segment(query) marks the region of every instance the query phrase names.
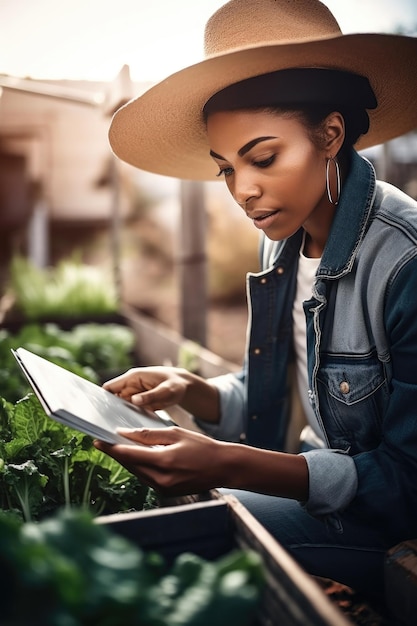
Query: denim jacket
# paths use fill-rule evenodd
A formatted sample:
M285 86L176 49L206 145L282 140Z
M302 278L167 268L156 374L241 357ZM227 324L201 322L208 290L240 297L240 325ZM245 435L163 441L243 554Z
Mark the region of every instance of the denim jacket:
M307 327L307 357L311 402L328 447L303 453L309 468L309 499L304 505L313 516L337 520L350 515L379 530L389 544L417 535L417 203L391 185L376 180L372 165L354 151L350 172L345 184L316 276L312 299L304 303ZM249 322L245 365L242 372L211 379L220 392L222 418L219 425L205 429L217 438L234 441L245 440L248 445L278 450L283 448L289 413L288 371L292 358L292 305L295 293L298 257L302 231L285 240L276 242L264 238L262 246L262 272L247 275Z

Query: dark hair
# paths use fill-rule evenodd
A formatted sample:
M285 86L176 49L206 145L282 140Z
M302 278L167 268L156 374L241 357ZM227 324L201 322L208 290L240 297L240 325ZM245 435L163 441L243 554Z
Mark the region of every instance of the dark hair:
M293 68L256 76L230 85L213 95L205 104L203 111L205 123L210 113L218 111L245 110L267 110L297 115L307 128L314 143L320 147L324 120L332 111L341 112L345 122L345 139L339 155L348 157L350 151L361 135L366 134L369 128L369 117L366 109L371 109L377 107L377 101L367 78L348 72L324 68Z
M369 126L369 120L368 115L364 109L345 107L336 104L316 105L290 105L271 107L260 107L261 109L268 110L279 113L286 113L297 116L306 127L312 140L316 147L321 148L324 137L323 130L323 124L329 114L336 111L340 113L344 119L345 125L345 137L341 148L338 155L343 158L348 159L352 148L356 143L361 135L365 134L368 130Z

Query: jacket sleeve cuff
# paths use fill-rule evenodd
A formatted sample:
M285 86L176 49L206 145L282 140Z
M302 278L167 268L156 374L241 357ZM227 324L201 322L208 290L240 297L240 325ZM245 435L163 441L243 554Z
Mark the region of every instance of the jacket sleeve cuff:
M319 450L311 450L301 454L306 458L309 474L309 497L307 502L303 503L306 510L312 515L318 517L324 516L346 508L352 500L356 494L358 483L357 471L353 458L338 450L321 449Z
M202 430L213 437L221 440L235 442L239 441L242 433L244 431L245 399L244 383L235 374L231 373L209 379L210 383L216 386L219 392L220 402L220 421L216 424L212 424L201 420L195 419L195 421Z

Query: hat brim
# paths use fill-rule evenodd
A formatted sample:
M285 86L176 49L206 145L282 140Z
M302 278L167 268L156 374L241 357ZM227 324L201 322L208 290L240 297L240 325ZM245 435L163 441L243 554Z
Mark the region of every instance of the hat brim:
M202 113L203 106L212 95L230 84L257 75L283 69L299 67L326 67L353 72L368 78L378 101L377 108L369 111L370 128L367 134L361 137L356 147L362 149L382 143L417 128L417 38L384 34L353 34L299 43L270 44L237 50L209 58L173 74L118 110L113 117L109 132L110 146L120 159L140 169L162 175L191 180L213 180L218 170L210 156Z

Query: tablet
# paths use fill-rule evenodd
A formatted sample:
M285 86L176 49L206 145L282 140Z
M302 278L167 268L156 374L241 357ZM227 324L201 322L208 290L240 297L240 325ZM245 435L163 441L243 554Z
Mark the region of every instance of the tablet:
M115 431L119 428L163 428L176 425L164 411L154 412L131 404L98 385L81 377L20 346L12 352L47 415L56 421L93 437L112 444L119 443L135 444Z

